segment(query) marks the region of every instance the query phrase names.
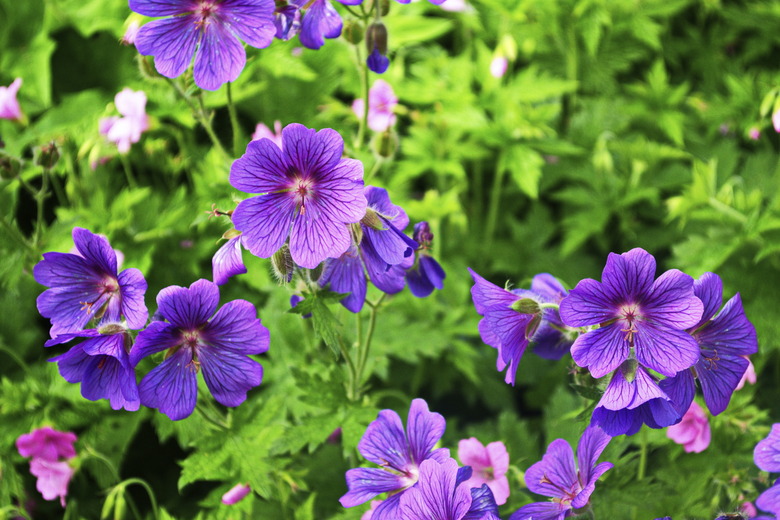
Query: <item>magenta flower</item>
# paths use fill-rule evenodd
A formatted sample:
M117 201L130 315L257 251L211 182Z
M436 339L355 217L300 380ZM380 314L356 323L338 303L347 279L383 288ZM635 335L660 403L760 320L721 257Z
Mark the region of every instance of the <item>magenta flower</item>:
M349 491L339 499L343 507L354 507L374 498L381 493L389 493L388 497L375 508L372 520L397 520L400 516L398 510L401 498L407 490L417 483L420 473L420 464L430 458L442 463L449 458L449 450L444 448L433 449L443 434L446 426L444 418L440 414L430 412L427 403L422 399L414 399L409 410L406 432L398 414L392 410L382 410L377 419L370 424L358 445L359 452L368 460L382 467L380 468L358 468L347 470L346 479Z
M42 316L50 318L52 323L51 336L81 331L91 319L98 318L102 323L119 322L123 315L130 329L141 329L146 323L148 315L144 300L147 284L139 269L126 269L117 274L117 255L106 238L95 234L86 229L73 228L73 239L79 254L50 252L43 255L44 259L34 267L33 274L36 281L42 285L50 287L37 298L37 307Z
M0 119L19 120L22 118L21 108L17 99L17 94L23 82L21 78L16 78L8 87L0 86Z
M219 292L217 285L206 280L198 280L188 288L173 286L164 289L157 295L158 313L165 321L154 321L139 334L130 353L130 362L134 367L146 356L166 350L165 360L145 376L139 386L141 403L151 408L156 408L173 420L179 420L189 416L194 410L197 399L197 373L202 370L206 384L216 401L225 406L234 407L240 405L246 398L248 390L262 383L263 367L247 355L260 354L268 350L270 333L259 321L254 305L244 300L232 300L217 311Z
M599 477L614 466L611 462L595 463L612 438L597 427L591 426L584 431L577 448L577 467L571 445L562 439L557 439L550 444L542 460L531 466L525 473L525 480L529 490L535 493L550 497L553 501L532 503L522 507L511 516L509 520L562 520L578 510L587 506Z
M194 79L197 86L207 90L217 90L223 83L235 81L246 64L246 55L241 39L252 47L265 48L272 42L276 29L274 22L275 4L273 0L129 0L130 9L145 16L166 18L149 22L140 29L134 43L141 54L154 56L155 67L161 75L171 78L181 75L189 66L194 56Z
M241 201L232 216L233 224L242 234L242 245L261 258L271 257L289 239L290 252L295 263L306 268L314 268L327 258L337 258L347 251L352 242L348 224L359 222L365 214L367 202L363 192L363 166L358 160L342 158L343 140L339 134L331 129L316 131L299 124L290 124L282 130L283 147L278 147L269 138L250 142L244 155L232 164L229 181L236 189L260 195Z
M477 438L459 440L458 451L458 457L463 465L471 466L473 472L471 478L465 482L472 488L478 488L485 484L490 488L497 505L503 505L509 496L510 492L508 481L506 474L509 466L509 456L503 442L497 441L490 443L486 447Z
M762 470L772 473L776 473L780 472L780 423L773 424L769 435L758 443L754 450L754 463ZM777 479L773 486L763 492L755 502L757 507L764 511L770 512L776 515L780 516L780 479Z
M679 423L671 426L667 430L666 435L676 443L683 445L684 449L687 453L699 453L706 449L709 445L711 437L710 427L706 413L694 400Z
M149 128L148 117L145 111L147 97L143 91L135 91L125 88L115 96L115 106L123 117L111 117L101 119L99 123L99 131L107 140L116 144L119 153L127 153L130 149L132 143L137 143L140 139L141 134Z
M699 359L699 345L685 330L699 323L704 305L693 293L693 278L677 270L669 270L655 280L656 260L644 250L637 248L621 255L610 253L602 275L602 283L592 279L581 280L561 302L560 313L563 323L571 327L601 326L581 335L574 342L571 349L572 358L580 367L588 367L593 377L600 378L613 371L631 356L635 356L639 363L666 376L671 376L692 366Z
M274 127L273 131L263 123L257 123L255 131L251 137L252 142L258 140L265 138L269 139L280 148L282 148L282 128L280 120L274 120Z
M251 489L249 485L238 483L232 488L223 495L221 500L223 504L229 505L233 505L239 502L245 498L251 491Z
M69 459L76 456L74 445L78 437L73 432L61 432L46 426L35 430L28 434L21 435L16 441L16 446L20 454L24 457L29 457L51 461L57 461L61 459Z
M390 84L381 79L377 79L369 91L368 123L368 127L375 132L383 132L389 129L396 121L396 116L394 113L394 107L398 104L398 100ZM364 115L364 98L358 98L353 102L352 109L358 119L362 119Z
M748 129L748 137L752 140L756 140L760 139L761 133L760 129L758 127L754 126Z

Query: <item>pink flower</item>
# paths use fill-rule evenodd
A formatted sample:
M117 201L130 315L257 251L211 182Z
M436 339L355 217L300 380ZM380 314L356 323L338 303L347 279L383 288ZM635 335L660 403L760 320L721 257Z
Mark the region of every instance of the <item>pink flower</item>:
M120 40L120 43L124 45L134 45L136 37L140 28L139 20L132 20L128 25L126 30L123 36Z
M369 92L368 128L376 132L383 132L387 130L395 123L396 117L394 113L394 107L398 104L398 100L392 88L386 81L380 79L375 81ZM360 120L364 115L364 99L358 98L353 103L352 107L353 111Z
M73 445L76 441L77 437L74 433L57 431L48 426L37 429L30 433L21 435L16 441L16 445L19 452L23 457L32 457L38 459L55 462L62 458L67 459L75 457L76 453Z
M222 496L222 503L227 505L231 505L235 504L243 499L250 493L251 489L249 485L239 483L237 484Z
M746 514L748 518L752 518L756 517L758 513L756 507L750 502L744 502L740 508L742 512Z
M485 484L490 488L498 505L503 505L510 494L508 480L506 476L509 464L509 456L505 446L501 441L492 442L485 447L480 441L473 437L459 441L458 456L463 465L470 465L473 472L471 477L467 482L470 488L477 488Z
M7 87L0 86L0 119L19 120L22 118L22 114L20 106L17 99L17 94L22 84L22 78L17 78Z
M363 513L360 520L372 520L373 516L373 514L377 506L383 502L382 500L372 500L370 504L370 509Z
M780 133L780 107L777 107L772 116L772 123L774 128L776 132Z
M30 463L30 472L38 478L36 487L45 500L53 500L59 496L61 506L65 508L65 498L67 494L69 482L75 472L66 461L56 462L38 458L33 458Z
M675 442L682 445L687 453L699 453L707 448L710 442L711 434L707 416L703 409L694 400L688 410L684 415L680 423L668 427L667 432L667 436Z
M131 144L139 141L142 133L148 129L148 117L145 111L147 99L144 91L134 91L126 87L115 96L115 106L123 117L112 117L100 119L99 130L101 134L106 136L107 140L116 144L120 153L127 153L130 149Z
M440 6L443 10L451 12L462 12L473 11L473 8L464 0L445 0Z
M743 385L747 382L751 384L751 385L756 383L757 379L755 368L751 361L748 358L748 366L746 370L738 384L734 390L739 390L745 386Z
M756 127L754 126L749 129L748 134L749 138L753 140L757 140L759 139L761 134L760 130Z
M496 78L500 78L504 76L507 70L508 65L508 61L506 57L500 56L495 56L491 62L490 67L490 72L492 76Z
M280 121L276 120L274 123L274 131L271 131L269 127L262 123L257 124L255 131L252 136L252 141L261 140L259 139L265 138L269 139L280 148L282 148L282 126Z

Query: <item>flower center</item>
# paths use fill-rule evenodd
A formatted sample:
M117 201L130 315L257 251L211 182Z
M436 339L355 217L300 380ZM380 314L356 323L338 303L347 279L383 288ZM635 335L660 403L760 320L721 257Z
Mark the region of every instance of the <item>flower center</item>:
M618 312L620 320L622 320L624 327L620 330L625 333L625 340L633 345L634 335L638 331L634 323L641 318L641 311L638 304L634 303L629 304L625 304L620 307Z
M219 0L200 0L194 12L199 18L196 22L197 26L202 29L209 24L209 19L218 9Z
M306 202L314 196L313 183L310 179L297 179L294 184L291 190L293 196L295 200L296 205L300 210L301 215L305 214L306 210Z

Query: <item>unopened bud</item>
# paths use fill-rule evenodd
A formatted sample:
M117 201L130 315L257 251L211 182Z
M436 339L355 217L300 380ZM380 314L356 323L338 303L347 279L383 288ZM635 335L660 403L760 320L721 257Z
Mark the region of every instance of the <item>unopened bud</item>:
M284 244L277 252L272 255L271 260L274 274L280 284L285 284L290 282L292 278L294 270L294 264L288 245Z
M390 8L390 4L389 0L379 0L379 3L378 8L379 6L381 16L386 16L389 12Z
M226 231L225 231L222 236L223 239L229 240L236 237L241 235L241 232L235 229L230 229Z
M511 306L512 309L519 313L524 314L539 314L541 311L539 304L534 300L530 298L522 298L522 299L515 301Z
M393 157L398 146L398 137L389 129L376 135L372 142L374 150L380 157L387 158Z
M109 323L99 327L97 332L102 335L111 335L123 332L127 329L118 323Z
M383 230L387 228L381 218L376 211L375 211L370 207L366 209L366 215L361 219L360 224L373 229L378 230Z
M366 29L366 42L368 53L371 54L376 49L383 56L387 54L387 48L388 34L385 25L380 22L378 23L373 23Z
M137 58L139 63L139 69L142 77L149 79L156 79L161 77L154 66L151 59L143 55L138 54Z
M355 20L348 20L344 23L344 27L342 33L346 41L356 45L363 41L365 31L363 25L359 21Z
M54 141L43 145L36 151L35 164L46 169L51 169L56 165L60 157L59 149Z
M6 180L14 179L19 175L22 166L20 160L12 156L0 152L0 178Z

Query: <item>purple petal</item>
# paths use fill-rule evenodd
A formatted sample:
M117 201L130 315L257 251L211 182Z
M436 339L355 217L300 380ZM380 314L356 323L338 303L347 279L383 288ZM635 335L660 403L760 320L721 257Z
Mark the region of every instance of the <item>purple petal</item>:
M402 472L413 463L409 451L406 438L400 418L397 413L391 410L381 410L376 419L369 424L358 445L358 451L368 460L382 466L387 465L392 469Z
M641 248L636 248L620 255L610 253L605 267L602 273L602 281L604 294L613 302L636 302L643 298L650 290L653 284L656 268L656 263L654 257Z
M409 412L407 420L407 432L409 449L413 461L418 465L424 460L428 458L430 452L443 435L446 427L446 420L439 414L434 412L430 412L427 403L422 399L413 399Z
M230 350L213 348L204 346L199 349L198 354L206 384L217 402L225 406L232 407L238 406L246 400L248 390L261 384L263 373L263 368L258 362L243 355Z
M128 411L135 411L139 409L140 403L139 393L134 371L127 361L123 362L114 357L106 355L94 355L83 377L81 389L82 396L89 400L95 401L101 399L108 399L112 409L118 410L123 408ZM122 341L124 335L115 335Z
M686 332L661 326L653 326L648 321L636 324L638 331L634 336L635 347L637 360L643 365L666 376L671 376L694 365L699 358L699 347L695 339Z
M117 260L116 253L111 247L107 239L99 235L94 234L86 229L77 227L73 229L72 234L75 246L81 255L90 265L107 274L116 274L117 270Z
M224 285L233 275L244 274L248 272L242 258L241 234L227 241L215 254L212 259L213 281L218 285Z
M582 480L586 482L585 486L572 501L571 504L574 509L578 509L584 507L588 504L591 495L595 489L596 482L605 472L614 467L612 463L608 462L604 462L595 466L589 476L589 481Z
M151 371L144 377L139 386L141 402L144 406L158 409L172 420L179 420L188 417L194 410L197 398L197 367L192 358L192 350L188 348L182 348L172 355Z
M337 258L346 252L351 244L351 236L347 224L332 220L329 215L319 210L319 206L312 205L307 208L306 215L302 214L295 218L290 234L290 252L294 262L304 268L312 269L316 267L327 258Z
M328 215L332 220L345 223L357 223L366 215L367 202L363 192L363 167L361 162L353 159L341 159L336 165L327 172L327 177L317 180L315 190L318 194L316 200L317 205L323 213Z
M450 459L443 464L432 460L425 460L420 467L420 477L418 485L406 491L402 497L400 506L401 518L408 520L417 520L423 518L431 518L445 520L458 520L463 518L468 511L471 504L471 494L468 486L455 486L458 469L457 463L454 459Z
M372 244L364 240L361 245L362 251L362 256L371 282L379 289L388 294L394 294L402 291L405 285L405 273L404 264L410 264L414 261L412 257L403 260L401 264L392 266L388 268L387 264L375 251Z
M437 261L433 257L426 255L421 255L419 259L420 269L433 287L440 290L443 289L443 281L446 277L446 273Z
M373 186L365 186L364 191L368 206L375 210L384 218L390 221L396 229L403 231L408 225L409 219L405 211L399 206L392 203L386 189ZM372 88L374 88L383 80L378 80Z
M432 293L435 288L424 272L419 264L418 265L407 271L405 277L410 290L415 297L422 298L426 297Z
M573 327L582 327L606 322L616 317L617 312L614 303L610 300L605 292L602 284L592 279L583 279L577 285L560 303L560 316L564 324Z
M293 178L287 164L284 160L280 148L270 139L265 138L256 141L252 141L247 145L246 152L238 159L233 162L230 169L230 184L238 190L249 193L265 193L288 188L288 184Z
M755 503L762 511L770 512L776 515L780 515L780 485L777 481L773 486L763 492L758 498Z
M125 318L130 329L136 330L144 327L148 319L148 311L146 306L144 297L148 286L144 277L140 270L133 268L122 270L118 277L118 282L120 287L121 301L121 313Z
M363 270L363 265L356 249L353 245L349 250L338 258L327 260L321 276L318 282L320 286L324 287L330 284L330 290L343 294L348 294L341 301L342 305L353 313L359 313L364 304L367 290L366 277Z
M176 286L172 286L162 289L157 297L158 311L173 325L185 330L194 330L204 325L213 314L219 304L219 290L217 285L208 280L200 279L187 288Z
M146 16L155 17L173 15L179 14L191 11L195 9L196 5L193 0L129 0L129 6L130 10Z
M198 22L198 17L191 15L155 20L141 27L136 37L135 44L140 54L154 56L155 67L160 74L170 78L174 78L182 74L190 65L200 34Z
M341 34L342 26L342 21L338 13L328 0L315 0L303 16L299 36L299 40L304 47L311 49L319 49L324 43L324 38L336 38Z
M44 344L45 347L48 347L68 342L75 338L95 338L100 336L100 333L95 329L90 329L72 333L61 334L51 339L47 340Z
M286 126L282 131L283 150L284 164L293 166L297 173L305 178L309 178L318 174L329 172L337 167L343 152L343 140L337 131L328 128L318 131L308 128L300 124L294 123Z
M588 368L594 378L600 378L613 371L628 358L629 348L625 340L624 334L616 323L579 335L571 347L572 358L579 366ZM563 300L561 309L563 312L563 305L572 295Z
M738 293L728 301L717 317L696 332L694 336L703 350L712 350L716 355L727 354L738 356L755 354L758 348L755 328L745 315L740 296Z
M564 439L556 439L549 446L541 461L534 464L526 471L525 479L528 489L535 493L551 497L563 498L565 493L572 489L578 484L578 480L574 462L574 455L571 447Z
M690 370L685 370L670 378L666 378L658 384L671 400L674 407L681 417L688 409L695 395L695 384L693 375Z
M159 321L154 321L139 333L131 350L129 358L132 366L137 366L140 360L152 354L176 347L182 343L181 331L177 328L165 322Z
M275 193L249 198L239 203L232 216L232 220L237 230L242 232L242 244L253 254L261 258L268 258L281 248L289 234L295 209L295 201L286 193Z
M695 368L704 396L708 408L713 415L717 415L726 409L731 397L749 364L748 360L740 356L723 355L711 359L705 356L697 363Z
M592 414L591 425L599 426L606 433L612 437L623 435L632 435L639 431L643 423L640 411L641 407L633 410L625 409L614 411L608 410L603 407L597 407Z
M553 276L547 273L542 273L534 276L531 285L530 290L535 293L541 296L547 301L551 303L559 303L568 293L561 283Z
M476 309L479 314L484 316L486 309L499 305L509 307L521 297L499 287L483 278L470 268L468 270L475 282L471 289L472 298Z
M693 278L677 270L669 270L662 274L654 283L651 291L642 305L642 313L647 320L674 329L687 329L699 323L702 315L703 305L700 299L693 294Z
M390 60L384 55L375 47L372 52L366 60L368 68L372 71L378 74L384 73L389 66Z
M499 520L497 500L488 484L483 484L478 488L471 488L471 504L467 513L462 520ZM505 503L506 499L509 495L507 482L506 496L501 504ZM506 480L505 476L502 480Z
M402 496L405 495L406 491L402 491L392 495L390 495L376 506L371 517L371 520L398 520L400 516L400 501Z
M536 502L524 506L511 515L510 520L563 520L566 515L566 511L570 510L571 508L561 503L551 502Z
M762 470L772 473L780 472L780 423L773 424L769 435L764 439L758 442L754 450L754 462Z
M254 305L244 300L235 300L225 304L202 330L201 335L203 342L210 346L225 350L229 350L237 354L261 354L268 350L270 342L270 334L257 317L257 311Z
M405 486L402 477L385 470L377 468L356 468L354 469L349 469L346 473L347 486L349 491L339 499L340 502L343 507L353 507L362 504L382 493L399 490Z
M595 474L596 463L598 459L611 440L611 437L598 427L593 426L589 426L583 433L578 444L577 451L577 457L581 481L586 485L597 479L605 471L610 468L604 469L597 477Z
M200 88L213 91L219 89L222 84L236 80L246 64L246 56L244 48L240 41L234 36L222 22L215 18L202 30L202 36L195 56L194 75L194 81Z
M220 17L230 30L249 45L256 48L264 48L269 46L273 40L276 29L274 22L274 2L269 0L223 0L219 7Z
M716 273L705 272L700 278L694 281L694 294L702 301L703 309L701 320L696 326L697 328L715 316L722 303L723 286L721 278Z

